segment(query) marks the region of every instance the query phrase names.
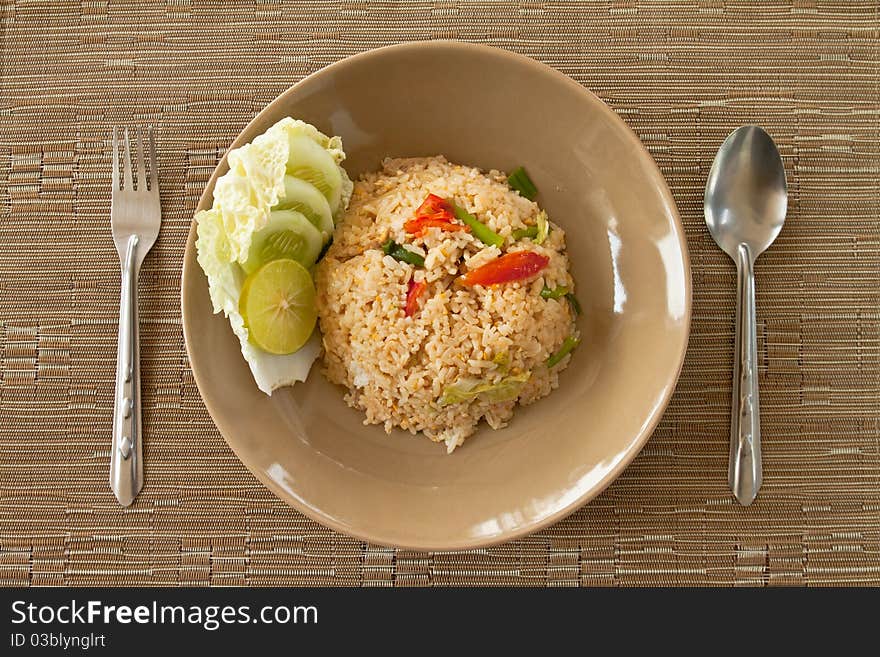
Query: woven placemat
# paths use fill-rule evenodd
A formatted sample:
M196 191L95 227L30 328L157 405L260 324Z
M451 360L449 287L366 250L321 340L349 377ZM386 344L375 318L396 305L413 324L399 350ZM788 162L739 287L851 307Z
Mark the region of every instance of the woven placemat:
M601 2L315 1L121 0L74 3L6 0L0 12L0 583L7 585L656 585L880 584L880 3L806 0L775 2L605 0ZM353 53L403 40L449 38L485 43L529 55L566 73L599 95L637 131L667 177L684 221L693 265L694 305L690 347L677 391L654 437L627 471L599 498L550 530L499 547L451 554L424 554L376 547L333 533L288 508L264 489L227 448L200 400L185 354L179 308L179 280L185 239L196 202L216 162L239 130L276 95L304 76ZM726 485L735 282L734 265L715 247L702 222L702 192L714 152L729 130L746 122L763 124L781 147L789 176L790 214L779 240L758 262L758 328L765 476L760 499L748 510L735 505ZM143 382L147 485L131 509L118 507L107 484L120 270L109 232L109 127L135 123L156 125L161 166L163 231L144 267L141 281Z

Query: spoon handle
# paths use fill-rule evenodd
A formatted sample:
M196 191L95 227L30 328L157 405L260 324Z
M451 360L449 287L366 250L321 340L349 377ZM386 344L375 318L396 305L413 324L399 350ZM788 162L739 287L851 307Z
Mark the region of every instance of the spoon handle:
M737 250L738 289L736 327L729 466L729 484L736 498L742 505L747 506L754 501L762 482L757 355L755 287L753 266L754 259L748 245L740 244Z

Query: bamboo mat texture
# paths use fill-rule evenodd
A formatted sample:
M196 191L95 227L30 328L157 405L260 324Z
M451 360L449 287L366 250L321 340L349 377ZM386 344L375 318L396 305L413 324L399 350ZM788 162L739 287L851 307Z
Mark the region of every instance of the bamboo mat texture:
M470 2L461 1L99 0L78 2L5 0L0 11L0 522L0 582L4 585L538 585L879 585L880 574L880 2L680 0L661 4L645 0ZM553 528L499 547L456 553L415 553L368 545L325 529L275 499L230 452L200 401L185 352L178 304L183 247L194 209L213 168L239 130L273 98L304 76L349 55L393 42L449 38L489 44L531 56L567 74L600 96L637 132L665 174L682 215L693 265L694 301L692 335L680 383L661 424L639 457L602 496ZM735 504L726 484L736 270L704 229L702 192L715 151L730 129L749 122L763 125L780 145L789 178L790 206L784 232L757 264L759 357L765 477L761 496L748 510ZM132 508L121 510L107 485L120 275L109 227L110 126L151 123L157 128L163 211L162 234L142 269L141 294L146 486Z

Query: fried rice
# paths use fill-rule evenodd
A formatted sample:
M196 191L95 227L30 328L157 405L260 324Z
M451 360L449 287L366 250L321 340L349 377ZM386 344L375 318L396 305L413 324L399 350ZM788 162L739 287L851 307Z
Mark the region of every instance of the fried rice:
M563 286L574 293L563 229L551 222L548 237L539 245L532 239L514 239L513 231L534 226L541 208L509 187L504 173L454 164L441 157L385 160L380 171L367 174L356 182L349 207L337 225L331 245L316 271L317 304L324 349L324 372L331 382L347 387L346 403L365 413L364 424L381 424L389 434L394 426L423 435L453 451L484 421L494 430L506 426L518 404L529 404L547 395L559 385L559 374L570 363L571 353L549 368L546 362L570 336L577 337L574 309L566 297L542 298L541 290ZM403 229L429 193L454 201L506 240L500 248L484 244L470 231L447 232L433 227L417 238ZM519 250L530 250L550 258L547 266L531 279L490 286L463 287L456 278L501 256ZM451 404L444 393L467 380L492 385L508 380L518 380L514 398L498 401L491 395L476 395ZM386 256L382 246L389 238L424 257L424 268ZM426 284L416 312L408 317L403 310L411 281Z

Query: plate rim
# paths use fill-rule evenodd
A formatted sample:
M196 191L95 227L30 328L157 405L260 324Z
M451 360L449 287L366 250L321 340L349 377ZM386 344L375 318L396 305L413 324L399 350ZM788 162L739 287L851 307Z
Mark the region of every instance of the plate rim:
M495 546L530 535L561 521L600 495L631 463L642 450L662 418L680 379L690 338L692 315L692 272L685 230L675 201L664 175L645 146L630 126L606 103L586 87L562 72L529 56L489 45L445 39L404 42L363 51L336 61L309 74L289 87L264 107L240 131L214 169L200 197L190 224L184 249L180 287L180 305L184 344L191 371L202 401L217 429L238 460L269 490L281 501L323 526L365 542L390 548L437 552L463 550ZM646 160L660 182L659 191L669 211L682 257L685 295L685 310L678 362L675 375L665 386L661 397L619 461L588 491L546 516L492 536L440 543L411 540L404 542L390 540L347 525L282 488L263 472L247 462L227 436L231 429L218 419L218 415L202 394L203 381L198 371L191 346L191 321L188 317L186 291L192 284L196 229L195 215L213 192L219 170L226 169L228 152L242 145L244 135L257 123L266 111L284 101L308 81L324 75L330 75L338 67L397 51L403 52L423 48L446 48L490 55L528 66L567 85L583 95L613 122L623 128L625 135Z

